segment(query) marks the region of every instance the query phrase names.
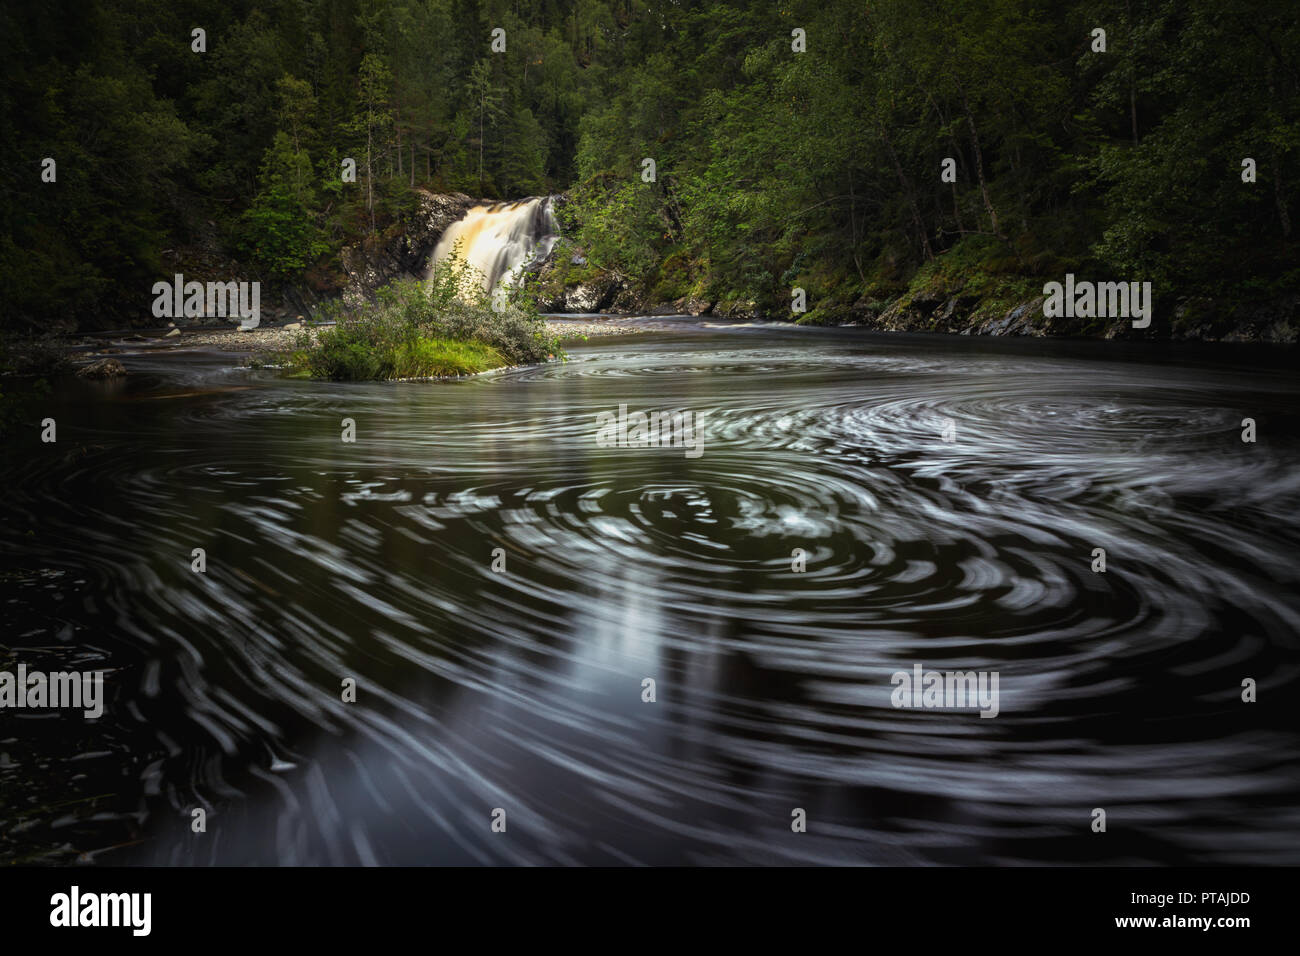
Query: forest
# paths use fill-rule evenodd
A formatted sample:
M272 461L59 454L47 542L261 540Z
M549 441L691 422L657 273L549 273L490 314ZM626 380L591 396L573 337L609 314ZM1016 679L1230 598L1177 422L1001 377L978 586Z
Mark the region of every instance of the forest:
M0 196L0 321L8 329L121 325L146 318L151 282L171 275L168 253L272 285L336 286L341 248L401 225L419 189L500 200L563 192L565 232L584 268L617 275L655 302L695 295L790 318L791 288L806 289L810 321L840 321L851 304L896 299L921 277L945 274L976 290L1021 293L1070 271L1154 284L1156 299L1264 300L1293 292L1300 277L1294 223L1300 191L1300 18L1292 5L1264 0L764 0L723 4L709 0L235 0L56 0L0 7L0 135L11 163ZM356 163L355 183L340 174L346 158Z

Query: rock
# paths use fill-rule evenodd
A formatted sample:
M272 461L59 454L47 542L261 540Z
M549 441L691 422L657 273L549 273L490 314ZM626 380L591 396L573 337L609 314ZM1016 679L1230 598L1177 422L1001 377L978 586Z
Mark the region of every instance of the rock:
M688 296L681 302L681 307L684 312L693 316L710 315L715 307L716 301L702 298L695 296Z
M180 336L181 332L180 332L179 328L172 327L165 335L165 337L175 337Z
M621 281L609 289L601 299L596 311L605 314L631 315L636 314L641 314L641 298Z
M735 319L745 321L753 321L760 318L756 303L750 300L722 300L715 304L713 313L724 318Z
M552 313L599 313L611 310L623 313L640 313L644 304L627 279L613 272L591 268L582 250L576 248L562 238L538 267L529 287L537 294L541 311Z
M344 304L355 305L372 297L376 289L399 277L407 275L425 275L429 259L439 239L449 226L463 218L466 212L475 205L486 204L488 200L476 200L463 193L437 194L418 189L419 208L407 221L378 235L342 249L339 257L348 280L342 294Z
M613 300L603 307L620 314L633 314L641 312L642 303L639 296L625 283L620 283Z
M859 325L874 325L887 306L885 303L871 296L863 294L850 307L851 323Z
M1153 319L1152 329L1169 328L1173 338L1212 341L1293 344L1300 340L1300 295L1293 293L1257 301L1193 298L1182 300L1171 310L1166 306L1163 311L1158 309ZM1125 337L1141 334L1125 330Z
M599 311L599 306L607 291L602 283L584 283L565 290L564 300L565 312L592 313Z
M107 358L96 361L80 369L77 373L79 377L90 379L109 379L127 375L127 370L117 359Z
M1040 296L1015 305L1002 314L991 316L979 321L973 322L960 333L967 334L997 336L1027 336L1040 337L1046 334L1046 327L1042 325L1042 307L1046 297Z
M287 331L296 331L300 330L304 327L302 321L287 324L282 328Z

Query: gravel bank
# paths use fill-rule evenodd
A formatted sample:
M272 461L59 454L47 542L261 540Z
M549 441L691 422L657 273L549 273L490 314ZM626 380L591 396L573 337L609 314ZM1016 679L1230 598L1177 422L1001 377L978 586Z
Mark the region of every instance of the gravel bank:
M180 335L152 340L151 344L162 344L187 348L214 348L226 351L274 353L287 351L297 346L302 330L279 327L266 327L245 331L233 329L210 329L182 330ZM611 319L586 321L547 321L548 331L566 340L585 335L589 337L628 334L642 330L637 327Z

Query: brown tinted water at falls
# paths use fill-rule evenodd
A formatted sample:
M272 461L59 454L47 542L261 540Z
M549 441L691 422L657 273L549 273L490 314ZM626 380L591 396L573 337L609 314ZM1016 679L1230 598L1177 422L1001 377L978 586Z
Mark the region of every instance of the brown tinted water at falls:
M515 285L526 271L540 266L549 254L559 236L559 227L552 211L551 197L536 197L514 202L475 206L459 221L450 225L436 245L431 260L431 265L456 256L468 264L482 283L484 291L493 291L500 285Z
M580 344L569 361L446 383L334 385L238 369L221 353L123 355L133 374L118 386L79 382L40 412L58 420L58 443L44 446L35 427L10 440L0 517L7 659L108 671L108 713L95 724L67 714L0 713L0 829L7 858L164 863L1300 863L1300 726L1294 718L1300 597L1300 384L1289 356L1219 348L918 337L679 320L677 330ZM893 708L891 674L914 666L999 672L1000 714ZM705 451L598 447L596 417L618 408L696 412ZM1259 442L1241 443L1242 418L1257 419ZM1108 833L1089 831L1094 807L1108 810ZM1242 679L1258 681L1259 703L1241 703ZM192 808L207 809L207 832L190 832ZM790 832L792 809L807 810L808 832ZM207 573L191 572L192 548L206 549ZM491 833L492 809L506 809L507 833ZM340 441L342 418L356 420L356 443ZM1107 572L1090 570L1096 547L1107 549ZM356 679L356 703L341 701L343 679ZM645 677L656 680L657 702L641 701Z

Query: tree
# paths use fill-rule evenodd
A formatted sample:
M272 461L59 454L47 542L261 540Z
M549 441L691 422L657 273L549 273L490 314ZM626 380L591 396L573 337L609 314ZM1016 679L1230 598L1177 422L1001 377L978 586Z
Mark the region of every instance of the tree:
M480 195L484 190L484 153L486 125L489 121L494 123L503 114L502 101L502 92L493 80L491 68L487 60L479 60L475 62L466 85L467 93L477 112L479 130L478 143L478 178Z
M382 58L369 52L362 60L358 80L358 111L351 125L352 132L365 137L366 207L370 214L370 232L375 232L375 194L374 185L376 160L387 153L388 135L392 122L392 115L389 109L389 93L392 77Z

